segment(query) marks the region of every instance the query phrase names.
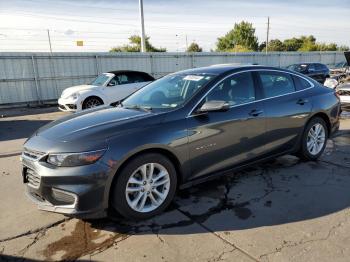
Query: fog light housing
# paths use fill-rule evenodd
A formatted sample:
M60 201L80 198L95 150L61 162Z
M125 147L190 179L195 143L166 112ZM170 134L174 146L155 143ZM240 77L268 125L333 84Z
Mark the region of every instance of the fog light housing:
M77 196L74 194L73 193L58 189L54 188L52 188L52 192L51 196L56 203L52 203L55 205L75 205L77 201Z

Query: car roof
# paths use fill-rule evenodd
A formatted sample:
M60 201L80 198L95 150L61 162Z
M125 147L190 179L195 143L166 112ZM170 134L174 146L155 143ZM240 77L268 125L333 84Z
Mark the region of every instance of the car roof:
M262 69L260 70L267 69L278 70L287 72L291 72L288 70L282 69L282 68L266 66L247 64L218 64L220 65L215 65L204 67L189 69L173 73L176 74L209 74L218 75L222 74L235 72L254 69Z
M114 74L129 73L134 73L141 74L145 74L149 75L148 73L140 71L130 70L116 70L114 71L110 71L106 73L110 73Z
M325 65L325 64L318 62L306 62L304 63L300 63L290 64L293 65L303 65L318 64Z

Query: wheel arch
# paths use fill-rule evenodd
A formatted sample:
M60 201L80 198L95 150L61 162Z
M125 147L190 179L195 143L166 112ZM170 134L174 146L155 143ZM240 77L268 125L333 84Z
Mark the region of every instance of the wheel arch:
M107 192L108 201L108 205L110 208L110 202L113 189L112 187L118 178L118 173L133 159L141 155L149 153L156 153L161 154L168 158L173 164L176 171L178 183L177 181L177 190L181 184L182 184L184 180L183 176L184 172L181 167L181 164L177 156L172 152L168 149L160 147L151 147L153 148L148 148L142 149L129 155L124 159L121 162L118 166L114 173L113 177L109 185L108 194Z
M82 103L82 109L85 102L86 101L91 98L95 98L101 101L104 106L105 102L102 97L96 94L89 94L82 100L81 105Z
M318 112L314 114L313 114L306 123L304 129L306 128L306 127L313 118L318 117L319 117L325 121L327 128L328 133L328 137L330 136L332 128L331 126L331 122L329 116L324 112Z

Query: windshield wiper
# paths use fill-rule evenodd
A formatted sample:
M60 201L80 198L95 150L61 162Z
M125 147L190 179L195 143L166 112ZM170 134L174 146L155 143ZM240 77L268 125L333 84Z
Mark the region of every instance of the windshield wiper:
M121 104L122 107L128 109L134 109L138 110L151 111L152 109L152 107L148 106L143 106L135 104L136 105L123 105Z

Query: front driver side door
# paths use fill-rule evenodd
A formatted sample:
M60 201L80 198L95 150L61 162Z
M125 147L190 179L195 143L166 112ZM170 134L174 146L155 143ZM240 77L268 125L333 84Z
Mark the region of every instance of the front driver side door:
M235 164L242 163L257 158L264 150L264 135L266 128L264 114L263 102L255 101L259 98L252 72L242 72L228 77L211 90L199 105L199 107L206 101L218 100L228 102L230 106L229 110L224 112L211 112L197 115L193 113L187 118L189 130L189 149L192 173L191 178L195 178L228 168Z

